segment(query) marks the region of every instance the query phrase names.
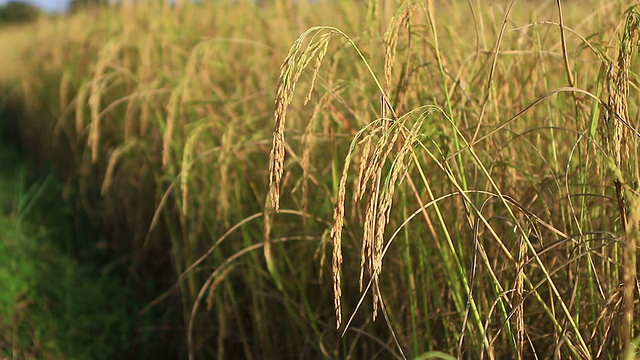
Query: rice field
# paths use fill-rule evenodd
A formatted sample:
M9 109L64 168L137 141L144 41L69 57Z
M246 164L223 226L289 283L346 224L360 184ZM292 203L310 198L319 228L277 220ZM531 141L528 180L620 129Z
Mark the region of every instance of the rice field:
M640 8L631 1L374 1L231 1L165 4L144 1L88 11L0 30L3 71L0 75L3 111L24 149L38 164L64 181L64 199L102 233L111 260L138 304L126 356L271 359L510 358L634 359L639 350L637 253L640 225L638 146L638 48Z

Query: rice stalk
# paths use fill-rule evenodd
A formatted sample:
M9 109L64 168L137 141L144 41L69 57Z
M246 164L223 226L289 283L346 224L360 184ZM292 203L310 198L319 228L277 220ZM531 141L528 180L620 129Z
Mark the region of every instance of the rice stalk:
M365 173L368 168L369 170L369 164L371 153L373 138L378 131L374 130L365 135L365 136L361 143L363 147L358 164L359 162L359 167L357 179L354 186L353 195L354 201L361 201L363 196L366 192L368 181L365 181Z
M293 94L298 81L303 70L307 67L311 60L315 58L313 79L316 77L330 39L335 32L331 29L328 33L320 34L320 38L316 43L315 39L326 27L317 27L308 30L300 36L292 46L281 68L276 98L276 109L274 115L275 122L272 148L269 163L269 181L270 185L269 200L271 208L275 211L279 210L280 184L284 169L284 136L287 110L293 98ZM311 37L305 48L301 50L308 35ZM310 89L306 99L309 99L312 89Z
M384 57L384 89L387 94L391 94L391 77L396 55L400 27L409 21L409 17L413 10L415 3L413 2L403 2L400 8L392 18L391 17L390 23L383 37L383 42L385 46Z
M59 90L60 97L58 107L66 113L66 111L71 105L69 100L70 92L72 85L72 74L69 72L65 72L62 77L60 81Z
M516 335L517 357L519 359L523 358L524 352L526 328L525 320L524 293L524 267L527 259L526 258L527 249L526 242L522 234L520 234L518 243L520 244L519 249L518 260L516 277L514 283L515 291L514 295L515 317L515 329Z
M393 201L396 188L402 183L406 175L407 170L410 164L409 154L413 150L413 146L423 125L424 117L420 117L404 137L402 145L394 159L384 184L376 221L374 243L371 262L374 267L368 271L373 279L373 319L375 320L378 308L378 301L381 304L379 282L379 278L382 271L382 262L384 243L384 235L386 227L390 220Z
M626 225L626 243L622 248L624 252L623 258L624 272L623 278L624 290L624 303L621 328L622 334L622 343L625 359L632 359L637 357L637 351L632 343L632 341L636 335L635 330L637 326L634 322L637 303L636 299L639 291L637 276L637 248L640 241L640 196L637 191L633 192L627 191L627 199L629 206L629 214L628 221ZM640 176L636 176L636 180L640 180Z
M198 138L203 131L214 126L215 125L204 121L195 127L185 142L181 164L180 180L182 201L182 207L181 211L184 216L188 215L189 205L189 185L188 187L189 179L189 172L191 165L195 146L196 147Z
M333 289L334 306L336 318L336 328L339 329L342 323L342 305L341 301L342 297L342 280L341 269L343 260L342 247L342 234L344 225L347 184L348 175L356 145L359 139L365 131L366 127L356 134L351 142L349 149L346 155L342 173L338 188L338 192L335 203L333 213L333 225L330 231L330 237L333 243L332 256L332 267Z
M367 6L367 10L366 23L368 26L367 32L369 37L376 37L379 26L380 19L379 0L368 0Z
M107 83L110 77L109 75L105 73L113 58L118 54L122 45L119 41L112 41L107 44L100 52L99 58L93 78L91 82L91 89L89 97L89 105L91 116L91 123L89 132L88 143L91 150L92 163L96 163L98 158L100 141L100 113L102 94L107 87Z
M308 203L310 168L311 166L310 161L313 149L314 149L313 142L313 132L317 125L317 119L323 109L330 100L329 95L325 93L316 103L313 110L303 134L301 142L303 149L300 165L303 171L302 176L302 208L303 214L307 215Z
M379 140L374 148L370 163L366 165L367 169L363 181L364 183L371 182L371 191L365 213L363 238L362 243L361 266L359 281L361 292L365 274L374 279L374 294L377 285L378 271L380 267L378 252L383 235L378 232L384 229L384 219L380 217L384 212L383 206L391 204L385 204L382 198L385 185L381 183L383 168L388 157L395 147L400 133L398 124L393 123L387 131L383 131ZM377 313L377 297L374 295L374 320ZM386 125L387 119L382 118L380 122Z
M314 89L319 70L322 64L322 62L327 52L329 43L331 38L334 34L331 32L321 34L317 42L317 51L315 47L309 50L310 52L310 57L315 55L315 60L314 65L312 71L311 82L309 87L309 91L305 99L304 104L305 105L311 100L311 96Z
M627 10L624 30L619 47L617 61L608 66L607 79L609 95L608 100L608 111L604 113L602 136L608 162L613 172L619 213L623 231L626 236L626 244L621 247L622 255L622 282L624 286L624 305L619 335L621 346L627 348L633 336L634 307L637 277L636 263L639 220L638 215L634 214L633 218L628 218L628 213L630 206L634 209L638 206L625 194L629 194L628 184L634 166L630 160L630 134L637 144L636 134L631 134L627 128L630 124L630 119L628 107L629 85L629 72L634 47L638 46L638 27L640 23L640 12L636 5Z
M269 166L269 194L265 210L264 251L268 268L273 277L277 279L277 273L273 264L270 242L271 224L274 213L279 210L280 186L284 169L285 142L284 138L287 110L292 101L295 88L302 72L314 57L321 60L332 35L340 35L353 47L366 67L383 96L384 92L371 68L353 41L339 29L326 27L313 27L301 34L291 47L285 60L282 64L276 96L276 109L274 115L275 120L272 149L270 153ZM338 328L341 323L341 284L340 271L342 260L341 240L344 221L344 206L347 176L351 154L356 144L352 142L343 170L343 175L340 180L334 213L334 225L331 231L331 236L333 243L332 269L334 282L334 299L337 323ZM328 36L320 37L319 41L314 42L315 38L321 31L328 31ZM311 37L303 51L302 49L307 37ZM318 69L319 65L317 60L313 68ZM313 77L317 76L316 70Z
M269 161L269 200L271 209L278 212L280 201L280 183L282 179L284 168L284 138L287 110L292 101L295 88L302 72L314 57L321 60L332 36L339 35L345 39L355 50L367 69L380 92L384 95L382 88L371 68L362 54L351 38L337 28L326 26L320 26L311 28L301 34L291 47L281 67L278 88L276 94L276 109L274 113L274 124L273 143ZM321 36L319 41L314 40L322 31L328 31L328 36ZM310 38L303 50L303 46L308 37ZM320 68L316 61L314 68ZM317 73L313 72L316 77Z
M175 124L179 119L181 115L181 100L184 89L183 85L179 84L171 93L167 106L166 126L164 130L162 146L162 168L166 170L170 162L170 156L172 140L173 140Z
M232 121L222 134L219 154L217 162L219 166L219 176L218 181L219 191L216 198L216 202L217 206L216 211L216 218L224 224L226 229L229 227L229 215L231 211L230 196L233 192L230 170L230 165L232 161L231 157L233 153L234 145L234 141L236 141L235 125Z
M83 83L78 90L75 100L75 128L76 136L78 140L80 139L85 127L85 114L86 100L89 93L89 89L90 83Z
M100 193L103 197L108 192L111 186L113 180L115 169L121 157L133 149L134 147L139 145L138 140L131 140L124 143L117 148L110 154L108 163Z

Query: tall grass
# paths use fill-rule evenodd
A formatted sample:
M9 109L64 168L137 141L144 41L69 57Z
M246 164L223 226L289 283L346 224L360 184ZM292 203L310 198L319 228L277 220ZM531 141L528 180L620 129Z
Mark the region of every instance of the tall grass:
M82 197L79 204L107 234L110 247L148 307L142 313L156 312L156 323L139 323L140 339L160 340L178 356L203 357L401 358L451 355L466 358L540 357L614 358L635 352L636 252L638 233L637 96L634 66L638 10L622 2L461 2L408 1L365 4L349 1L263 5L248 3L181 4L174 8L146 3L77 14L71 18L38 22L23 62L24 77L4 82L16 87L12 94L27 111L19 125L22 138L42 162L51 162Z
M77 255L91 253L93 258L99 258L103 249L97 246L79 248L70 246L90 237L71 225L73 211L64 205L56 195L61 187L52 175L37 180L24 162L19 161L19 155L12 146L6 143L4 129L0 129L0 141L2 145L0 179L0 276L3 289L0 299L0 357L16 359L67 358L77 359L81 358L106 359L129 354L129 336L132 323L130 316L134 311L135 304L131 302L129 292L107 267L98 263L90 264L82 263ZM48 208L57 208L54 213Z

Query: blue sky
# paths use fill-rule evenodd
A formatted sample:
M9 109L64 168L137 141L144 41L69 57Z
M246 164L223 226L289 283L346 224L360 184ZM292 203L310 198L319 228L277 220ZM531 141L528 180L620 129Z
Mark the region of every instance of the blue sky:
M30 0L24 1L26 0L19 0L24 2L28 2L35 5L44 10L50 12L60 12L65 10L70 0ZM0 4L2 5L6 4L9 0L0 0Z

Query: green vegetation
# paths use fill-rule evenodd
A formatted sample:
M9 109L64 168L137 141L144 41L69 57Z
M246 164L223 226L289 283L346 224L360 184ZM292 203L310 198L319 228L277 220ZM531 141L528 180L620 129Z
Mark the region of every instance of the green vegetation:
M59 204L52 195L57 194L55 181L50 177L33 182L26 166L15 161L19 154L3 142L3 151L0 159L3 166L0 176L0 238L0 283L4 284L0 297L0 357L18 359L38 358L95 359L109 359L130 347L129 338L132 327L129 318L134 310L124 285L105 269L99 273L92 267L82 264L64 248L62 241L73 239L74 234L69 231L69 209Z
M638 342L637 242L640 235L637 56L640 11L622 1L541 2L513 1L385 1L373 1L306 1L178 3L174 6L146 2L84 12L12 30L11 37L23 39L24 52L2 61L17 71L0 75L18 138L38 164L50 164L72 195L69 206L81 210L105 238L80 247L107 246L114 271L123 276L136 303L147 304L135 317L133 353L196 358L446 358L450 355L465 358L633 358Z
M40 16L40 10L35 6L28 3L11 1L4 5L0 6L0 24L7 24L20 23L32 21L36 19Z

